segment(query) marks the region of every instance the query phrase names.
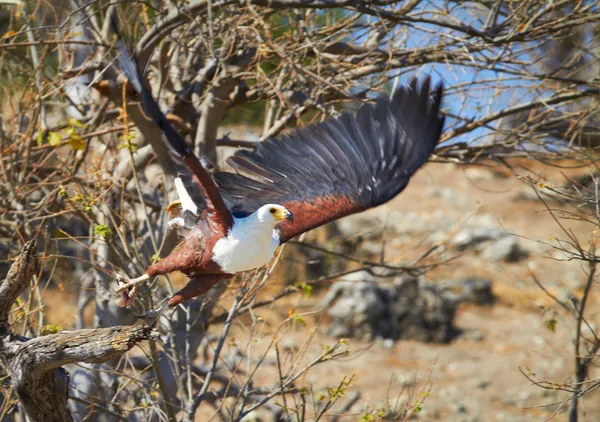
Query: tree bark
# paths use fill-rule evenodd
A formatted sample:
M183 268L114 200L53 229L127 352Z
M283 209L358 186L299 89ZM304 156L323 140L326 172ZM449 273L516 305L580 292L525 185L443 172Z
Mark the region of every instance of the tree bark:
M67 405L68 399L69 374L60 366L78 362L101 363L120 356L141 341L147 339L151 336L153 328L147 325L121 326L107 328L66 331L51 335L30 339L13 334L9 322L10 307L28 286L37 269L36 248L35 240L24 245L19 255L11 267L7 276L0 286L0 358L8 370L16 393L28 420L32 421L57 422L72 421L73 419Z

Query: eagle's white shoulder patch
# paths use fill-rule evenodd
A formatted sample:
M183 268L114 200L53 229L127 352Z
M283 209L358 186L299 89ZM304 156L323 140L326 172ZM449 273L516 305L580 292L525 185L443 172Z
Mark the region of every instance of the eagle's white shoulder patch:
M192 212L198 216L198 208L187 191L185 187L181 178L177 177L175 180L175 185L179 199L184 210L188 210Z

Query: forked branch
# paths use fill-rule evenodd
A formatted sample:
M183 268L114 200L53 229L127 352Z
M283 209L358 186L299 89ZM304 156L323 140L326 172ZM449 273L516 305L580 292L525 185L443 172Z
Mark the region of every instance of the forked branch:
M11 381L30 421L73 421L67 405L68 398L69 374L60 366L77 362L94 363L101 363L120 356L141 341L147 339L151 336L153 328L147 325L121 326L99 329L90 329L60 332L61 333L30 339L13 334L9 322L10 310L12 305L27 288L37 270L36 241L30 241L23 246L19 255L11 267L5 280L0 285L0 358L10 373Z

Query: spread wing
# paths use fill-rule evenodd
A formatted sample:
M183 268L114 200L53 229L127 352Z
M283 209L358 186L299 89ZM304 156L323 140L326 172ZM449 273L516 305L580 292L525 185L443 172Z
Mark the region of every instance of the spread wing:
M346 113L341 116L276 139L269 139L259 144L254 151L240 150L227 161L238 173L216 173L215 180L234 215L239 216L250 214L264 204L273 203L283 205L294 214L294 220L282 222L279 227L282 243L304 232L344 216L362 211L389 201L403 190L411 177L428 159L438 142L443 126L444 119L439 112L443 89L441 85L431 89L428 76L420 85L415 77L410 85L399 88L392 97L379 99L374 105L366 104L361 106L356 114Z
M190 198L195 201L198 209L207 209L214 221L221 227L222 233L227 233L233 224L233 218L211 176L180 134L175 130L161 110L148 88L144 84L139 67L127 50L119 35L120 64L122 70L141 97L141 101L144 112L155 122L162 132L163 137L176 160L185 167L188 171L180 171L180 177ZM118 35L116 23L113 19L113 26Z

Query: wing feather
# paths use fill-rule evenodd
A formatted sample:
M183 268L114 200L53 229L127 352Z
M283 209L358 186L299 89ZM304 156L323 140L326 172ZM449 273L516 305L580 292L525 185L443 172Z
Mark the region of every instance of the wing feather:
M363 104L356 114L345 113L336 119L330 119L320 124L299 130L278 139L269 139L259 144L255 151L240 151L227 161L238 173L216 173L215 179L225 200L236 215L248 215L266 203L282 204L294 214L294 222L287 221L280 224L281 241L284 242L304 232L341 217L379 205L390 200L403 190L411 177L428 159L439 140L445 118L439 112L443 90L441 84L432 90L428 77L420 85L415 77L410 84L397 90L392 97L377 100L375 104Z

